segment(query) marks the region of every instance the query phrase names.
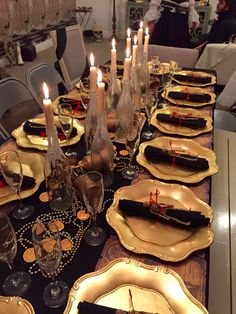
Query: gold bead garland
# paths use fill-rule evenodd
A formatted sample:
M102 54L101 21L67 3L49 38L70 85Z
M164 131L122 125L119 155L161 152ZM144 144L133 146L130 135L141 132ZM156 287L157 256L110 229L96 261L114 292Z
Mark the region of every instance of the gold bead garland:
M84 234L89 227L91 223L91 218L85 223L76 219L76 215L77 211L83 209L84 207L81 201L79 201L76 192L73 188L72 195L72 203L71 210L66 211L62 212L54 212L46 213L39 215L37 219L44 223L45 222L50 222L55 220L59 220L65 224L72 224L78 228L78 230L73 238L70 233L64 230L60 232L61 237L69 239L73 245L71 250L67 251L63 251L62 260L58 268L54 274L57 276L62 270L65 267L71 262L74 256L79 248ZM32 229L32 228L36 221L31 221L23 226L16 232L18 241L24 249L26 249L33 246L32 240L30 240L24 236L25 232ZM34 262L29 268L29 273L32 275L36 274L40 272L44 277L48 278L52 277L49 274L45 273L38 267L37 262Z

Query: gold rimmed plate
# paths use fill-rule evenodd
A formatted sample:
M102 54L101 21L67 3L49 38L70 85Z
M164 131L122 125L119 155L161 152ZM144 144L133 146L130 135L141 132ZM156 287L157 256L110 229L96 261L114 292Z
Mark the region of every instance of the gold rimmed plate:
M122 258L113 261L104 268L95 272L84 275L75 282L69 294L68 302L64 314L74 314L78 313L77 307L79 302L85 301L113 308L129 311L129 288L131 291L135 311L143 311L151 313L164 313L168 314L175 313L183 314L185 313L206 314L208 313L204 306L191 295L180 276L172 270L161 266L153 266L144 264L128 258Z
M35 312L33 307L30 302L18 296L0 296L0 311L1 313L10 314L18 314L16 313L25 314L34 314Z
M185 183L197 183L206 177L213 175L218 172L218 167L216 163L216 157L215 153L211 150L202 146L195 141L190 139L178 138L167 137L163 136L147 142L142 143L139 147L139 153L136 158L137 162L148 170L154 176L160 179L167 180L173 180ZM148 145L162 149L167 149L177 151L181 151L181 153L188 154L199 157L204 158L208 161L209 167L207 170L198 170L192 169L185 167L180 167L176 164L162 163L153 163L147 160L145 156L145 149Z
M216 102L216 97L215 93L211 92L206 89L198 87L184 86L172 86L174 87L169 87L162 93L162 97L166 99L172 103L176 105L186 106L193 107L200 107L208 105L212 105ZM197 94L201 95L206 94L210 95L211 99L207 102L195 102L187 100L185 100L175 99L169 96L169 92L176 92L190 94Z
M26 198L34 194L38 189L41 183L44 179L44 158L40 154L34 153L29 153L18 150L17 152L18 152L22 165L23 171L23 175L30 176L28 177L33 177L35 180L35 184L32 188L28 189L25 189L21 190L20 194L21 198ZM11 201L18 200L18 197L16 193L6 184L5 186L0 189L0 205L2 205Z
M83 97L88 97L88 94L83 92L79 93L78 93L67 95L57 97L52 103L53 110L56 115L58 115L58 108L59 102L61 97L66 98L75 99L82 102L82 96ZM82 110L77 110L75 111L73 116L76 118L81 119L85 118L86 114L86 111L84 109ZM81 108L83 108L83 106L81 102Z
M166 74L170 73L170 64L168 63L162 63L155 69L152 68L152 61L150 61L149 60L148 65L150 68L150 74L156 76L166 75Z
M48 143L46 137L41 137L39 136L26 134L23 129L23 124L12 132L12 134L15 138L19 146L27 148L34 148L40 150L47 150ZM84 127L79 123L80 122L76 119L73 120L73 125L77 130L77 135L73 137L69 140L69 145L72 145L77 143L80 139L84 132ZM32 122L41 124L45 125L45 118L34 118L36 119L31 119ZM62 139L64 140L60 140L60 146L66 146L67 144L66 140ZM56 125L59 125L59 120L57 116L54 116Z
M212 221L213 217L213 211L211 207L196 197L194 193L188 188L182 185L176 184L167 184L157 180L147 179L130 186L122 187L116 191L112 205L108 208L106 216L107 221L114 229L117 233L120 241L128 250L141 254L147 254L155 256L166 261L177 262L183 260L193 252L210 246L213 240L214 235L210 226L204 226L196 228L190 228L178 227L172 224L164 223L159 220L153 220L142 217L127 216L119 209L118 205L120 199L126 199L144 202L149 200L150 192L154 193L159 189L158 202L172 205L176 208L195 211L199 211Z
M204 113L203 114L200 110L196 110L191 108L177 108L173 106L171 106L164 108L155 110L155 111L152 116L151 120L151 124L160 130L161 132L169 134L178 134L178 135L190 137L195 136L212 131L213 127L212 123L212 119L208 114ZM189 115L194 117L203 118L206 120L206 124L204 128L196 129L189 128L182 125L174 124L160 121L156 118L157 114L167 114L171 115L175 113L176 113L184 115Z
M174 81L182 85L194 86L201 87L212 85L216 84L216 76L212 74L200 71L196 71L182 70L184 71L175 72L175 74L183 76L183 80L179 80L173 76L172 79ZM194 77L199 78L204 78L208 77L212 80L208 83L199 83L192 81L194 82L188 82L185 80L184 79L187 76L192 76L194 81Z

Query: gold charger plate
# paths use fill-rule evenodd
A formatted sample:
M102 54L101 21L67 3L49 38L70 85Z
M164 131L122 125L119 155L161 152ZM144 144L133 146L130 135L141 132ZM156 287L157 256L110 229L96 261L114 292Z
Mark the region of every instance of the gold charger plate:
M169 73L170 73L170 64L168 63L160 63L159 67L154 70L152 68L152 61L149 61L148 64L149 70L151 75L158 76L165 75Z
M134 307L136 311L142 311L161 314L170 314L177 313L182 314L186 313L203 314L208 313L204 306L190 294L180 276L172 270L162 266L155 266L147 265L131 259L126 258L122 258L113 261L104 268L95 272L86 274L78 279L74 284L69 294L68 302L64 314L74 314L78 313L77 306L80 301L84 301L110 307L129 311L129 289L131 290Z
M0 296L0 314L34 314L35 312L33 307L30 302L18 296L10 296L12 297L6 296Z
M151 121L150 123L161 131L161 132L171 134L176 134L189 137L196 136L200 134L205 133L212 131L213 127L212 122L212 118L208 115L201 112L201 111L190 108L180 108L176 109L176 107L172 106L171 106L164 108L155 110L155 111L152 116ZM179 114L189 114L196 117L203 118L207 121L207 122L204 128L200 129L193 129L183 126L160 121L156 119L157 114L161 113L166 114L174 114L172 113L176 112Z
M73 94L65 95L57 97L52 103L53 110L56 115L58 115L58 109L59 101L60 97L66 98L75 99L81 100L81 96L84 97L88 97L88 94L83 92L84 93L80 92L82 93L77 93ZM86 114L86 112L84 111L76 111L74 115L75 118L81 119L85 118ZM82 107L82 104L81 105Z
M35 184L34 188L21 190L20 195L22 199L30 196L34 194L38 189L41 183L44 179L44 157L36 153L29 153L18 150L17 152L18 152L23 168L23 174L26 175L33 177L35 180ZM16 193L6 184L3 188L0 189L0 205L2 205L11 201L18 200L18 197Z
M33 135L28 135L24 132L23 127L24 122L23 124L12 132L12 134L15 138L18 145L25 148L34 148L40 150L47 150L47 144L48 146L47 138ZM75 136L69 140L69 145L71 145L75 144L79 141L81 137L84 132L84 128L79 122L76 118L73 122L74 126L77 130L77 135ZM45 118L37 118L29 120L36 123L45 124ZM66 140L60 140L60 146L62 147L67 145L67 144ZM54 117L56 125L59 125L59 120L57 116Z
M171 87L168 87L165 92L162 93L162 97L166 99L172 103L176 105L195 107L200 107L214 104L216 100L216 96L215 93L209 91L203 88L198 87L182 86L175 86ZM185 100L180 100L169 97L169 92L185 92L186 94L186 90L189 94L208 94L211 96L211 100L207 102L200 102L202 103L196 102L192 102Z
M172 77L172 80L182 85L195 86L197 86L202 87L216 84L216 76L212 74L200 71L194 71L182 70L184 71L175 72L175 74L178 74L184 76L189 76L193 75L196 77L211 77L211 82L209 83L204 84L200 83L192 82L181 81L177 79L174 77Z
M172 180L179 181L185 183L197 183L206 177L210 176L218 172L218 167L216 163L216 157L215 152L211 150L202 146L195 141L190 139L166 137L162 136L151 141L143 142L139 147L139 153L136 158L137 162L144 167L149 170L152 175L160 179L167 180ZM164 149L171 149L194 155L207 159L209 164L209 169L202 171L198 171L190 169L184 168L166 163L153 163L148 161L145 156L144 151L147 145Z
M144 202L149 200L150 192L155 193L157 188L160 193L158 196L158 202L162 203L171 204L178 208L201 212L212 221L213 217L213 211L211 207L196 197L194 193L188 188L182 185L176 184L167 184L157 180L147 179L133 185L120 188L116 191L112 205L108 208L106 216L107 221L114 229L117 233L120 241L128 250L141 254L147 254L155 256L166 261L177 262L183 260L193 252L197 250L205 248L211 245L214 235L210 226L204 226L197 228L182 228L174 225L152 220L139 217L126 216L123 212L118 209L119 199L127 199Z

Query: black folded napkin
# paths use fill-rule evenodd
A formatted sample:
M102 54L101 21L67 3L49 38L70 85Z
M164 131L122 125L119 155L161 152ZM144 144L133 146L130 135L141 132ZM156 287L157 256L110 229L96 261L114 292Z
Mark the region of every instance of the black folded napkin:
M116 309L111 308L95 304L84 301L82 303L81 301L78 305L79 314L125 314L134 313L132 312L127 312L122 310ZM151 314L151 313L140 311L142 312L135 311L135 314Z
M132 216L137 216L144 217L152 219L157 219L159 218L167 222L174 223L172 224L188 227L193 227L206 226L210 223L210 219L204 216L201 212L174 208L174 206L169 204L155 203L150 206L147 202L147 205L141 202L130 200L122 199L124 200L119 200L119 209L123 211L126 214Z
M193 75L188 75L174 74L173 77L179 81L184 82L194 83L203 84L210 84L212 81L212 77L208 76L204 77Z
M24 174L21 187L22 190L30 189L34 187L35 185L35 179L33 177L25 176ZM7 184L3 176L1 174L0 177L0 181L4 182L4 184L6 184L7 186Z
M70 98L60 97L59 102L59 104L70 104L72 109L73 110L81 112L85 112L85 109L83 105L81 100L75 99Z
M27 120L24 124L23 127L24 132L29 133L27 134L35 135L39 136L46 137L46 126L41 124L32 122ZM77 129L73 127L70 137L71 138L72 138L77 135ZM60 136L64 137L64 134L61 128L57 127L58 136L60 137Z
M79 314L116 314L116 309L114 309L107 307L99 305L98 305L84 301L82 303L81 301L78 305Z
M180 100L185 100L191 102L205 103L210 101L211 99L211 95L204 93L206 94L193 94L182 92L169 91L168 96L169 97L173 99Z
M156 117L159 121L173 124L186 127L193 129L201 129L205 127L207 121L203 118L196 117L188 115L178 114L170 114L158 113Z
M172 163L178 166L178 165L202 171L203 170L207 170L209 167L208 161L204 158L203 158L196 156L190 156L192 155L178 153L172 150L162 149L148 145L145 149L145 155L147 159L148 160L154 163Z

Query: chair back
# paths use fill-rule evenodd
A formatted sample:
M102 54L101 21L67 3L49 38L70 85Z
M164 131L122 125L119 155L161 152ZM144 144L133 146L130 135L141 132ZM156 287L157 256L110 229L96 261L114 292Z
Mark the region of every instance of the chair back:
M52 65L41 63L29 69L26 73L26 81L29 88L36 98L41 106L42 106L43 93L43 89L42 87L44 82L47 84L50 89L56 90L55 94L58 96L58 84L63 84L65 89L65 90L69 91L62 77L61 76Z
M31 100L35 103L41 112L42 112L42 110L38 101L34 96L34 95L29 89L25 83L19 79L14 77L10 77L0 80L0 120L6 112L18 104ZM0 135L4 138L2 139L6 139L11 136L10 135L8 131L4 128L2 124L0 124Z
M236 105L236 69L230 77L223 90L217 98L216 103L216 108L224 110L230 111L232 107Z
M235 116L231 113L224 110L220 110L216 109L214 111L214 125L215 129L221 129L226 131L235 132L236 130L236 116Z
M197 68L205 69L211 69L216 71L217 75L217 85L226 85L229 79L233 73L236 68L236 44L232 43L221 43L223 44L215 43L211 44L207 44L196 65Z
M57 31L53 30L55 31L50 32L50 33L55 50L56 50L59 44L63 46L65 44L57 41L59 40L66 40L65 47L63 54L59 60L58 59L60 67L64 80L71 90L78 81L79 81L86 67L86 51L82 32L80 27L77 23L76 25L65 27L66 35L66 39L62 36L57 36Z
M196 49L184 48L172 47L157 45L149 45L148 50L148 60L152 59L153 56L158 56L161 63L162 62L168 62L171 60L177 61L180 67L194 67L196 64L198 59L199 53L200 52Z

